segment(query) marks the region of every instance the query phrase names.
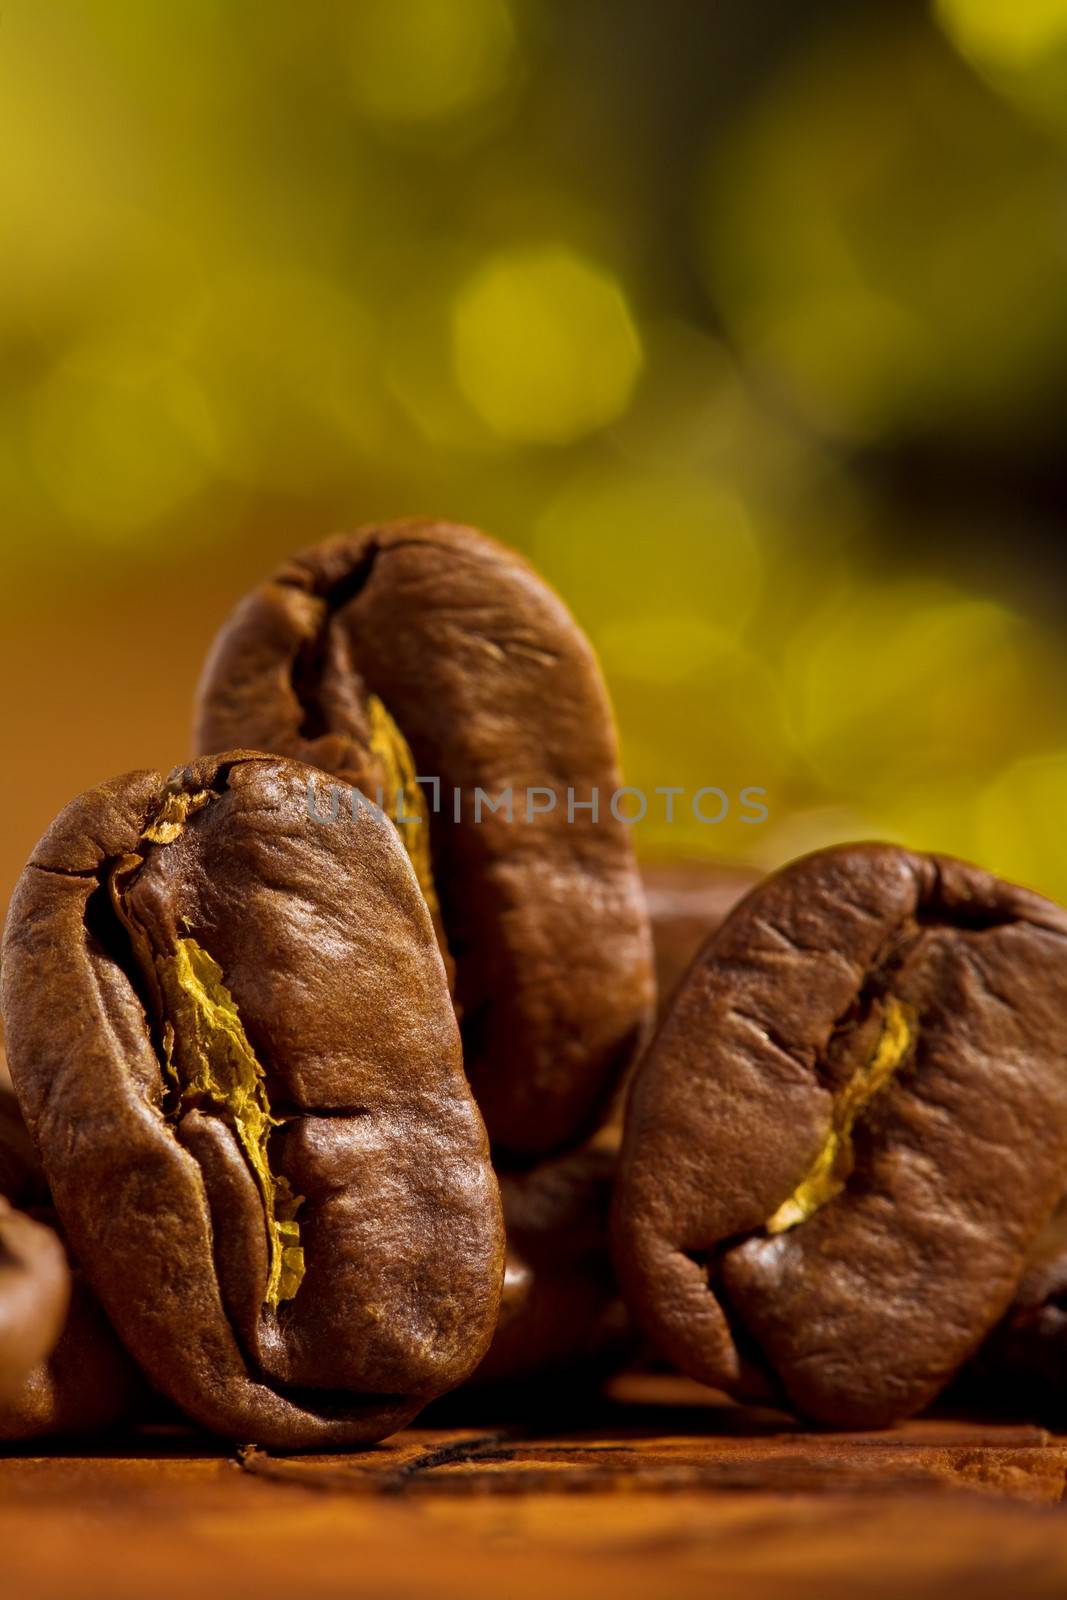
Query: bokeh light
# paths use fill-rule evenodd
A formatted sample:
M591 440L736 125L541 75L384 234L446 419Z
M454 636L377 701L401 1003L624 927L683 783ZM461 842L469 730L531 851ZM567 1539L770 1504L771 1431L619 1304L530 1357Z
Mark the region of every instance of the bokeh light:
M505 86L516 65L516 42L512 17L505 0L363 0L350 10L350 78L354 103L367 115L387 122L424 123L454 116L493 97Z
M476 522L527 552L567 599L599 650L617 710L628 781L643 787L718 785L735 801L721 825L653 808L634 836L643 852L737 857L771 867L801 849L864 833L966 854L1067 898L1067 764L1063 443L1067 371L1067 0L910 0L868 7L678 0L674 7L561 5L548 0L375 0L352 7L144 5L135 0L61 0L3 10L0 61L0 504L8 812L0 857L0 901L46 821L80 788L141 763L168 768L188 756L190 697L210 637L237 597L296 546L372 518L422 512ZM747 826L735 802L744 786L766 789L768 822Z
M611 653L611 666L622 674L660 681L688 654L693 664L717 652L719 636L736 637L758 596L762 567L759 545L743 506L734 495L702 478L657 472L635 472L617 463L574 480L545 510L535 533L534 554L539 566L569 598L596 642ZM655 662L656 648L673 622L682 630L666 658ZM671 561L662 559L665 545L671 549Z
M967 436L1024 427L1048 409L1050 373L1067 359L1067 233L1062 224L1063 165L947 52L934 49L908 9L901 6L866 27L848 26L791 64L746 112L728 139L714 138L708 158L702 229L708 282L754 362L771 373L800 413L828 432L863 441L892 437L916 423Z
M999 871L1025 883L1054 885L1062 896L1067 877L1067 831L1063 825L1067 812L1067 747L1018 760L1001 770L981 796L976 815L975 852Z
M311 490L325 479L347 478L353 458L381 447L384 435L382 387L376 360L376 334L369 314L345 285L307 272L249 270L219 279L198 325L191 359L218 418L218 468L244 482L292 491Z
M614 279L563 246L507 251L489 260L459 293L454 312L454 345L457 376L467 398L493 430L508 440L562 444L577 439L612 420L626 408L641 366L641 344L621 287Z
M1023 0L1017 5L998 5L995 0L935 0L935 12L946 34L961 55L987 83L1030 120L1062 139L1067 137L1067 5L1064 0Z
M1028 715L1028 687L1019 654L1023 625L1000 605L923 585L887 583L872 587L849 584L831 591L825 602L791 637L786 677L795 743L829 790L850 796L914 782L917 777L986 771L1020 735L1019 718Z
M1012 0L1011 5L999 0L935 0L937 14L947 31L968 55L983 63L990 61L1011 66L1025 66L1067 45L1067 3L1063 0Z
M105 538L129 538L187 502L207 480L214 423L202 392L166 351L154 347L150 336L74 348L29 397L28 428L31 460L42 488L74 528Z

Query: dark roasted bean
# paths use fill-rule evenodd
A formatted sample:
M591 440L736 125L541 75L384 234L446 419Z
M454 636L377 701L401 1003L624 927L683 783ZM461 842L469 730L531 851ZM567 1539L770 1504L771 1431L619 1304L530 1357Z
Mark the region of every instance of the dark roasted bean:
M627 827L612 814L610 801L620 781L610 707L592 650L563 605L520 557L468 528L428 521L368 528L304 551L241 603L217 639L201 685L196 738L202 751L241 744L300 758L393 805L399 788L408 822L401 828L454 972L466 1067L499 1161L527 1160L573 1146L593 1130L645 1031L653 998L647 919ZM418 776L440 780L440 810L432 812L432 791L414 783ZM599 816L585 808L597 790Z
M87 793L65 810L39 844L16 889L5 934L3 984L11 1074L72 1247L119 1333L155 1384L204 1425L235 1437L291 1448L372 1441L402 1424L429 1398L462 1381L483 1356L496 1318L504 1252L499 1199L483 1127L465 1079L442 960L414 873L392 825L369 815L322 828L305 816L306 769L293 762L238 751L172 774L134 773Z
M776 1396L823 1423L875 1426L916 1411L932 1399L1007 1309L1030 1247L1061 1194L1067 1157L1067 1078L1063 1022L1067 1009L1067 914L1049 902L957 861L875 844L822 851L775 874L743 901L696 961L635 1081L628 1110L615 1216L616 1260L631 1309L670 1357L701 1381L742 1394Z

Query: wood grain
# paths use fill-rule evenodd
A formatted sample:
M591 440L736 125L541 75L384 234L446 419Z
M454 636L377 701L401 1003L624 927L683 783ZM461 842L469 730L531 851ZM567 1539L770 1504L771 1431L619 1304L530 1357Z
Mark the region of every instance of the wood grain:
M49 1456L22 1451L0 1461L0 1583L5 1596L170 1600L174 1596L318 1597L346 1594L450 1600L604 1597L620 1600L719 1595L832 1597L841 1596L1062 1596L1067 1589L1067 1441L1033 1427L936 1416L876 1435L814 1435L774 1412L745 1411L680 1380L651 1376L621 1380L607 1399L568 1404L568 1425L539 1404L539 1415L471 1428L429 1422L369 1451L346 1455L283 1457L249 1449L237 1455L177 1425L141 1429L92 1454L74 1447Z

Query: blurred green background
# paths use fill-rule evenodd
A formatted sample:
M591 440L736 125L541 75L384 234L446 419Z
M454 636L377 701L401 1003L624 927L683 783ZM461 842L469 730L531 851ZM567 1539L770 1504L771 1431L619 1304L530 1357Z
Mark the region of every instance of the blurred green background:
M425 512L475 522L525 551L561 590L598 645L615 697L631 783L765 787L769 821L639 825L642 851L746 858L768 866L831 839L876 835L960 853L1067 897L1067 650L1060 627L1067 579L1067 1L585 0L303 0L6 0L0 18L0 404L6 820L0 852L0 904L45 822L73 793L115 772L187 757L191 695L205 647L235 599L292 548L376 517Z

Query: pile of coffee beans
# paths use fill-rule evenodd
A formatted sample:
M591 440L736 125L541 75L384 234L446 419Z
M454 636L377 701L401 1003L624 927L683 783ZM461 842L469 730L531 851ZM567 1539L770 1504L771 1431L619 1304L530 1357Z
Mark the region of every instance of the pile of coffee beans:
M300 553L240 604L215 641L197 696L195 760L169 774L133 771L75 798L45 832L17 884L3 937L2 1002L12 1089L0 1093L0 1438L97 1429L165 1402L216 1434L279 1449L342 1448L381 1440L449 1390L598 1382L628 1360L667 1361L704 1384L838 1427L877 1427L918 1412L963 1372L978 1398L1048 1412L1067 1385L1067 930L1067 912L963 862L879 844L838 845L758 880L741 870L675 865L638 873L629 826L609 800L622 786L611 707L592 649L561 602L521 558L472 529L422 520L371 527Z

